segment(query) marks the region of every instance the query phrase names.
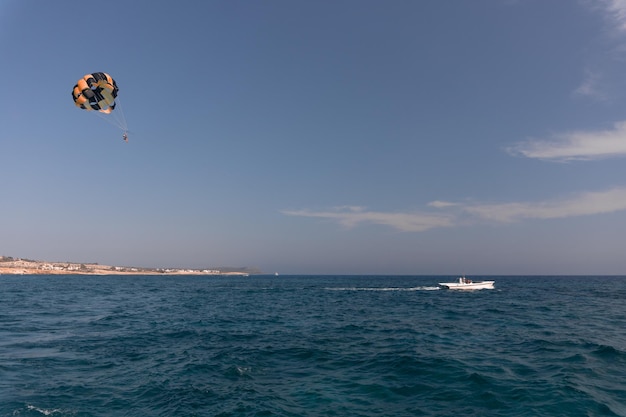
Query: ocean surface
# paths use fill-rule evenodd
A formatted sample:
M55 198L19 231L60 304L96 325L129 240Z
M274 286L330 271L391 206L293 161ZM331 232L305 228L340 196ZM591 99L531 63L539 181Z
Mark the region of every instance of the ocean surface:
M0 416L508 416L626 416L626 277L493 277L497 289L468 292L439 290L436 283L457 277L419 276L264 276L238 277L176 276L10 276L0 276Z

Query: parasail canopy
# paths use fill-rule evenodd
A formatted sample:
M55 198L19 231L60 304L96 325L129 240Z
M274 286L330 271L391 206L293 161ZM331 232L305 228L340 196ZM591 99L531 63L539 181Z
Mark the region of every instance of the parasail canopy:
M128 130L127 123L119 102L118 95L119 90L115 81L109 74L102 72L94 72L96 73L87 74L78 80L72 91L72 97L76 106L82 109L89 111L95 110L94 113L106 121L120 128L123 132L123 137L124 141L128 142ZM113 112L114 108L117 111Z
M72 96L76 106L89 111L96 110L102 113L109 114L115 109L118 92L118 88L114 79L109 74L102 72L95 72L97 73L87 74L78 80L72 91Z

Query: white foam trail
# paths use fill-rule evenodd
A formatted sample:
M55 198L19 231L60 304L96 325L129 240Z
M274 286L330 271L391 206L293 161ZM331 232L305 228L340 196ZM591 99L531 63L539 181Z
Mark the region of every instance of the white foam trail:
M431 291L440 290L440 287L436 286L422 286L418 287L411 287L407 288L401 287L327 287L323 289L333 291Z
M33 410L39 412L44 415L48 416L56 413L60 413L62 411L59 409L53 409L51 410L41 409L37 407L30 405L26 406L29 410Z

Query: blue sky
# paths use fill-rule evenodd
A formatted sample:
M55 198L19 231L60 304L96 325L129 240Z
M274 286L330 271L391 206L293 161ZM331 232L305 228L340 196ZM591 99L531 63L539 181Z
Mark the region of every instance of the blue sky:
M257 267L268 273L336 274L626 274L626 2L617 0L545 1L541 0L423 1L155 1L63 2L0 0L0 74L4 83L0 95L0 254L38 259L158 267ZM121 140L122 131L96 115L74 107L70 93L77 79L96 70L111 74L120 88L119 102L130 131L128 145Z

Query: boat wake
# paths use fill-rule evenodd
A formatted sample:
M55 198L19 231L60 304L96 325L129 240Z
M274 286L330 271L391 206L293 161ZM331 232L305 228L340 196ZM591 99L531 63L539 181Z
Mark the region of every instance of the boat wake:
M333 291L397 291L401 292L412 291L436 291L442 289L437 286L420 286L418 287L356 287L327 287L323 289Z

